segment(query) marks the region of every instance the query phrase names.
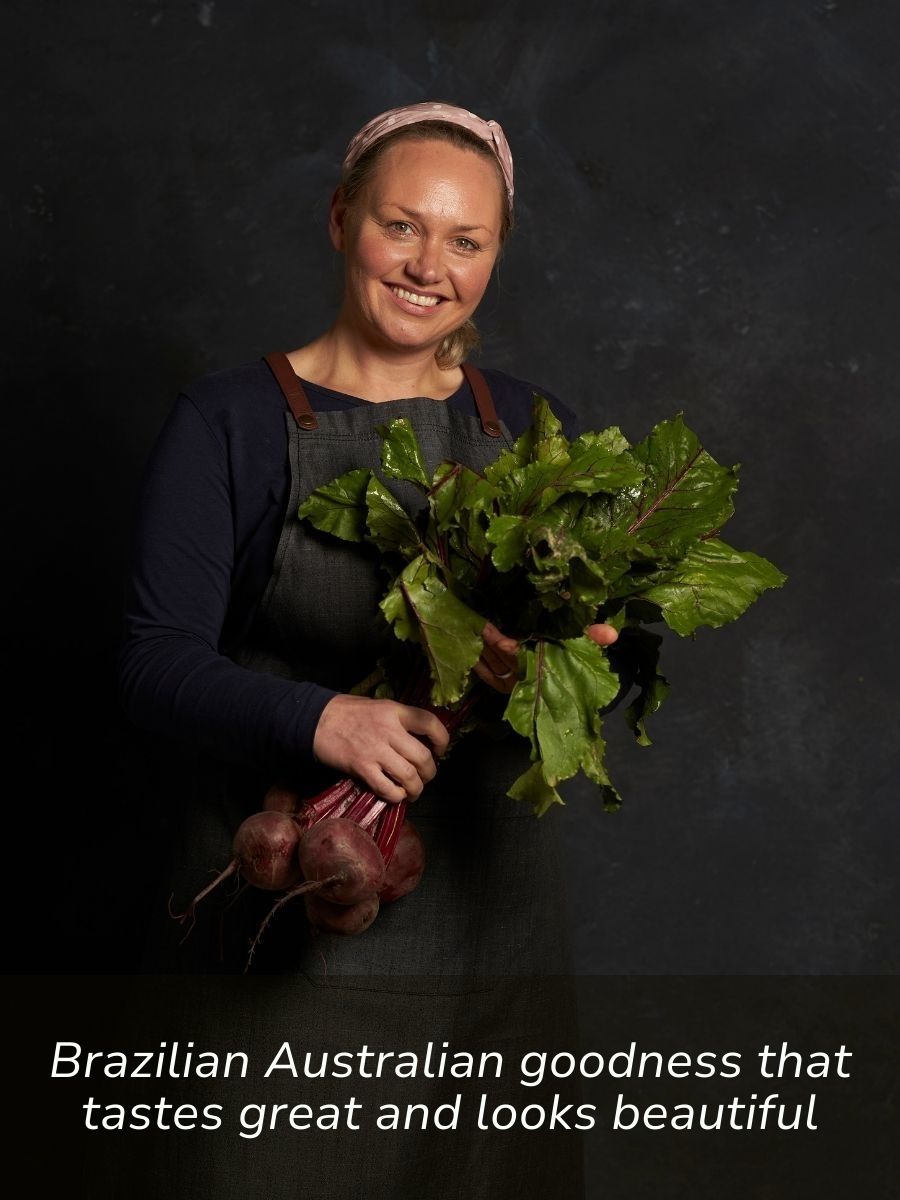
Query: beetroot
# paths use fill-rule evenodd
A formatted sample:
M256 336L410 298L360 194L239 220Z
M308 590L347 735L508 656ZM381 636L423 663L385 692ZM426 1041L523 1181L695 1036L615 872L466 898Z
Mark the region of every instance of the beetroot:
M385 874L384 860L373 838L352 820L337 817L324 819L313 825L301 835L298 850L299 863L304 877L308 882L321 881L320 897L333 903L351 905L377 894L383 885Z
M386 868L384 885L379 893L379 899L382 904L395 901L415 889L421 880L425 866L425 853L424 844L418 832L407 818L401 827L392 857Z
M301 806L302 798L297 790L283 783L276 782L268 790L264 798L263 805L264 810L284 813L292 815L296 813Z
M239 872L247 883L262 890L279 891L292 887L298 882L301 874L297 854L300 832L294 820L284 813L264 811L251 815L242 822L234 837L232 845L233 859L225 869L191 901L184 913L171 915L176 919L193 921L197 905L226 879Z
M343 921L332 916L328 928L335 932L356 933L368 927L377 915L379 905L377 893L384 883L385 871L384 860L373 838L353 821L345 818L324 818L308 828L299 839L297 858L305 880L291 889L274 904L262 922L250 948L247 963L249 969L257 946L269 924L280 909L297 896L314 892L332 907L346 907L354 911ZM329 921L327 909L322 911L322 921Z
M342 905L331 903L315 893L305 896L306 912L311 925L321 931L347 936L351 936L362 932L372 924L379 911L379 898L373 895L352 905Z
M300 872L296 856L299 839L299 831L293 819L285 813L264 811L248 817L240 826L233 841L233 851L243 877L250 885L264 890L279 891L292 886L299 880Z

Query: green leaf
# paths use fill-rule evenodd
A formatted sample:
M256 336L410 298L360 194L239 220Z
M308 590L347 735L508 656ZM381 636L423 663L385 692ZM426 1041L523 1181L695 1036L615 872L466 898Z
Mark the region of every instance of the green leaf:
M366 533L366 492L372 472L366 468L356 468L314 490L298 507L298 518L307 520L316 528L348 541L362 541Z
M562 433L562 424L553 412L546 398L538 393L534 393L532 403L532 422L516 442L516 454L520 463L533 462L555 462L565 460L568 456L569 442Z
M386 619L392 627L397 638L407 641L420 642L419 627L415 613L408 601L406 594L398 578L388 590L380 602L379 606Z
M435 551L434 557L448 568L444 576L454 591L465 594L465 589L474 586L481 573L482 562L489 551L485 538L485 528L496 491L481 475L458 463L445 461L437 465L429 495L429 528Z
M513 471L531 463L561 461L567 457L569 443L562 433L561 423L552 411L545 397L534 392L532 402L532 422L515 441L513 449L503 451L494 462L485 468L484 477L497 486Z
M517 778L505 794L513 799L524 801L533 805L536 817L543 816L553 805L565 803L558 791L547 782L544 776L542 762L536 762Z
M658 670L661 637L641 628L631 626L616 644L618 655L627 659L626 670L630 669L634 682L640 689L639 695L624 712L625 723L632 730L639 745L650 746L652 741L646 733L645 720L659 709L670 689L668 681Z
M381 456L382 466L388 477L411 482L428 489L429 485L425 463L414 429L407 418L397 418L388 424L377 426L377 431L383 440Z
M612 454L599 442L595 444L586 444L574 455L565 454L552 460L535 462L509 472L498 485L500 491L499 502L503 512L527 515L539 514L568 492L589 495L599 492L613 492L626 487L637 486L643 477L643 469L626 454Z
M487 465L483 471L484 476L492 485L499 486L506 477L514 470L526 464L520 461L517 451L506 449L501 452L493 463Z
M599 730L598 711L615 697L619 689L619 678L612 672L605 652L589 638L583 636L554 643L539 640L535 647L527 646L519 650L520 664L524 656L525 675L510 694L504 716L516 731L530 739L533 751L543 760L545 781L551 786L573 775L591 754L590 747Z
M597 529L587 522L568 522L565 513L566 501L562 501L535 518L511 515L495 517L487 529L487 540L493 545L492 560L498 571L505 572L516 566L525 566L529 581L539 595L545 608L552 610L570 602L591 604L595 608L606 600L612 584L628 571L634 557L642 557L646 549L641 542L618 529Z
M486 539L493 547L491 558L498 571L504 572L523 562L529 543L530 522L526 518L515 515L496 516L491 522L486 533Z
M435 704L448 704L460 699L467 684L471 670L480 657L483 647L482 632L487 620L456 597L440 580L435 565L420 555L406 566L381 604L382 611L399 636L420 642L429 662L433 682L432 697Z
M632 454L645 468L645 479L640 485L628 486L616 503L614 516L617 524L653 547L659 555L679 556L697 539L717 530L733 515L732 494L737 486L738 464L729 469L721 466L704 450L695 434L685 426L680 413L674 420L659 423L647 438L634 447Z
M570 590L575 598L582 598L582 591L589 588L593 590L600 583L606 590L627 571L635 560L642 560L649 551L644 542L620 529L599 529L586 520L578 522L572 529L572 539L578 547L577 562L573 562Z
M461 464L445 461L437 467L429 493L429 504L437 529L442 532L473 514L486 511L490 508L498 490L482 476Z
M781 586L788 578L770 562L750 552L739 552L718 539L708 539L692 547L678 565L650 574L638 593L640 598L658 606L667 625L682 636L692 633L701 626L719 627L741 616L764 590Z
M618 426L611 426L604 430L595 432L587 431L578 436L571 444L570 453L573 457L580 453L584 449L599 447L611 454L618 456L630 450L630 444L624 436Z
M615 812L621 807L622 801L621 796L613 785L607 772L605 764L605 744L598 731L590 745L582 763L583 770L588 777L599 786L604 809L609 812Z
M409 559L419 552L420 541L417 529L400 503L373 472L366 491L367 525L370 540L383 552L394 551Z
M620 634L626 623L626 612L624 604L611 611L606 612L602 619L606 623L612 626Z

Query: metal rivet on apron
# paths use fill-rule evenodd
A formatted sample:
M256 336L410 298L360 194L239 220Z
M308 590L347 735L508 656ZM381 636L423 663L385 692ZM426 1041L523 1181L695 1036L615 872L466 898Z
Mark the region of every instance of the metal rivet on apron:
M499 436L501 431L499 425L495 422L490 421L485 424L485 431L492 436Z
M296 419L299 426L304 429L315 429L317 426L317 421L314 416L302 415L297 418Z

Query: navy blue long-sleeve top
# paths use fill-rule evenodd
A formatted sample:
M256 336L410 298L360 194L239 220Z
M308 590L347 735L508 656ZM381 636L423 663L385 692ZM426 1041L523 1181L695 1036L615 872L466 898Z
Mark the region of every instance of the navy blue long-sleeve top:
M128 717L141 728L196 745L224 759L276 770L311 762L313 738L320 713L336 692L312 682L296 682L242 668L231 659L249 630L271 570L291 491L284 397L267 364L261 359L197 378L180 392L151 453L139 496L126 587L123 640L120 656L120 695ZM530 424L533 391L545 394L569 438L576 436L576 415L547 391L496 370L484 370L499 416L515 438ZM304 382L314 411L348 410L367 401ZM476 412L471 389L466 381L445 403L468 413Z

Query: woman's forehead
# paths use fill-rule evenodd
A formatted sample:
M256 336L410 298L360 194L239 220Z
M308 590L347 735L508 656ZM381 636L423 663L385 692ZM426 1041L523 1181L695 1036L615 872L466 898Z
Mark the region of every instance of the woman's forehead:
M489 211L494 219L503 202L503 186L497 169L489 159L475 151L433 139L405 139L387 148L380 157L369 180L372 198L377 201L405 204L422 192L432 192L437 188L455 191L470 204Z

